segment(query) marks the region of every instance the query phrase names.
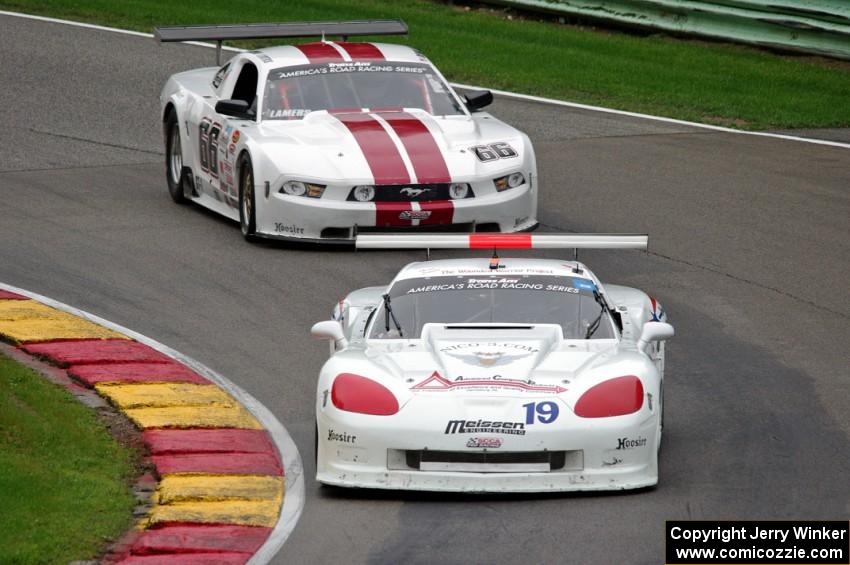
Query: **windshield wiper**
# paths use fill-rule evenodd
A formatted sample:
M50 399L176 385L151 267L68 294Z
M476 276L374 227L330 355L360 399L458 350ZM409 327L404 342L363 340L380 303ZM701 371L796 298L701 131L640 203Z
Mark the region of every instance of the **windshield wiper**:
M391 301L389 293L383 295L383 300L385 312L385 331L390 332L390 320L391 318L396 328L400 335L400 337L404 337L403 329L396 318L394 314L391 305Z
M598 291L594 289L593 294L595 300L600 306L600 310L599 314L591 324L587 328L585 339L590 339L599 327L601 323L602 317L605 312L609 308L604 298L600 295Z

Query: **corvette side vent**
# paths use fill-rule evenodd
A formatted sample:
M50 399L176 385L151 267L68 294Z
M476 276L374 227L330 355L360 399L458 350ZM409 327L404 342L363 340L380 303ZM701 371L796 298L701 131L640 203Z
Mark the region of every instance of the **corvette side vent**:
M406 450L404 462L407 468L423 471L466 472L491 473L571 471L583 469L583 454L582 450L568 451L502 452L467 452L424 450Z

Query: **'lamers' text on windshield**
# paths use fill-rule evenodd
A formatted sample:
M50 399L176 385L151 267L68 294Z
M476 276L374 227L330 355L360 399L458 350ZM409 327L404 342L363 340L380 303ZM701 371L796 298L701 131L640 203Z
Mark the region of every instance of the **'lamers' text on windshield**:
M603 307L594 282L586 279L568 276L496 275L474 276L440 276L402 280L395 283L390 291L391 316L386 315L386 302L373 317L370 338L398 338L415 339L420 337L423 326L428 323L457 324L497 323L540 324L556 324L561 326L565 339L609 339L615 337L615 330L608 313Z
M359 110L366 108L373 110L400 110L404 108L422 109L433 115L462 115L463 111L430 65L417 63L359 62L314 64L277 69L270 72L266 83L262 119L299 120L311 112L321 110Z

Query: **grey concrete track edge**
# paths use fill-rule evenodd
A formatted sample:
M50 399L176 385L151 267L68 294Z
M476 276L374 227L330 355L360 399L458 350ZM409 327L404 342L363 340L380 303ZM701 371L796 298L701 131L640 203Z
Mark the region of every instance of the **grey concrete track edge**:
M457 83L452 82L451 87L469 90L482 90L487 89L499 96L545 104L567 107L583 110L617 115L705 129L713 131L770 138L837 147L850 148L850 143L803 137L779 133L748 131L666 117L628 111L549 98L539 96L494 89L487 87ZM74 21L9 11L0 10L0 16L18 17L97 30L143 37L154 38L153 34ZM217 48L215 44L197 41L186 41L185 44L210 48ZM222 50L232 52L244 52L244 49L228 46L221 46Z
M281 456L284 468L285 488L282 508L277 523L268 539L249 561L249 565L259 565L268 563L279 551L297 523L305 504L305 487L302 460L296 445L282 423L259 401L233 382L198 361L151 338L108 320L45 296L17 287L0 282L0 289L26 296L57 309L88 320L128 336L164 354L189 367L225 390L242 404L251 414L255 416L269 433Z

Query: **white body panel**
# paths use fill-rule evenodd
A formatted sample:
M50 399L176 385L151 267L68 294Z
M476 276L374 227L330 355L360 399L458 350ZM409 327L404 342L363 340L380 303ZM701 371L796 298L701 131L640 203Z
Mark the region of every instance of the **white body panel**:
M381 305L381 296L398 280L443 275L493 275L487 259L430 261L408 265L388 287L371 287L351 293L334 309L333 318L341 323L347 342L322 367L317 389L317 481L340 486L418 490L523 492L626 489L653 486L658 480L658 448L660 443L664 354L663 342L651 343L644 353L636 345L646 322L667 320L659 304L640 290L613 285L603 286L584 265L566 261L502 259L497 275L526 274L581 277L593 283L622 321L622 331L617 330L613 339L564 339L561 326L548 324L451 328L440 324L426 324L419 339L366 339L370 313ZM625 375L637 376L645 394L641 409L623 416L587 418L573 412L580 397L594 385ZM338 409L331 396L334 380L343 372L365 376L389 389L398 401L399 411L391 415L370 415ZM423 460L411 467L408 453L428 452L515 454L519 452L564 452L563 461L490 464ZM529 416L529 403L557 403L558 417L547 423ZM469 423L509 423L508 427L477 425Z
M354 185L390 185L376 169L375 161L366 158L370 148L344 124L344 117L317 110L298 120L246 120L220 115L214 110L217 101L230 98L242 66L253 65L258 70L257 115L262 115L264 85L270 70L287 66L308 64L311 60L292 45L238 54L223 69L207 68L172 75L164 87L160 98L164 119L168 112L176 112L180 128L184 168L190 168L195 187L188 198L231 219L239 220L239 168L241 155L249 154L253 168L257 235L278 238L297 238L328 241L352 241L358 229L398 230L445 229L513 232L533 229L537 224L537 171L533 148L527 136L483 111L464 115L433 116L422 110L402 109L404 114L423 125L439 152L432 156L449 175L449 183L469 183L474 197L456 200L357 202L348 197ZM363 109L362 113L382 124L396 145L409 177L395 188L402 190L435 190L433 183L419 182L414 155L387 123L399 113ZM424 57L408 47L384 44L363 44L378 48L389 63L410 62L430 64ZM495 143L508 144L517 155L482 162L470 148ZM283 184L291 180L326 186L320 199L282 193ZM498 192L493 179L519 172L525 177L522 185ZM422 157L421 163L428 163L429 157Z

